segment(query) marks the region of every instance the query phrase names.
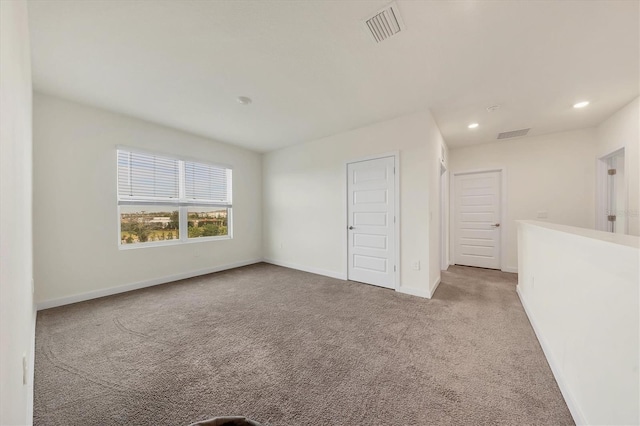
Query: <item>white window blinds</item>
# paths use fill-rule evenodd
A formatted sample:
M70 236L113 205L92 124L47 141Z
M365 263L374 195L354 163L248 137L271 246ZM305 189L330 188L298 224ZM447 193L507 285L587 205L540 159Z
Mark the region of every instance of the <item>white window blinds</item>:
M222 205L231 207L232 198L231 183L231 169L220 166L176 159L145 153L117 150L118 200L123 204L129 204L136 201L149 203L160 202L178 203L184 205Z
M231 204L231 196L229 188L229 174L230 170L217 166L185 161L185 195L188 200L195 200L225 204Z
M179 199L179 161L154 155L122 151L118 151L118 193L119 199Z

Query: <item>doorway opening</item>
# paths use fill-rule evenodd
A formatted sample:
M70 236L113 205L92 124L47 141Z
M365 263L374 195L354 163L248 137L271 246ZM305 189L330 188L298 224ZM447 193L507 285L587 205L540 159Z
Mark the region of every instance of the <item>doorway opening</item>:
M440 168L440 269L446 271L449 266L449 243L448 245L449 238L448 231L449 227L448 196L448 175L446 166L441 163Z
M625 149L621 148L607 155L602 157L598 160L597 175L598 194L597 211L597 229L603 231L622 234L628 234L627 213L627 183L625 177Z

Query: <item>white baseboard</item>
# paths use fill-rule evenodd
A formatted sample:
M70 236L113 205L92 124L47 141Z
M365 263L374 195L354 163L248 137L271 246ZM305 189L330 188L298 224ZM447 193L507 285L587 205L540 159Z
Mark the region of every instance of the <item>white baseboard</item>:
M500 270L503 272L514 273L518 273L518 268L513 266L506 266Z
M408 287L404 287L400 286L396 291L402 293L420 297L425 298L430 298L430 295L428 290L422 289L417 289Z
M441 282L441 277L438 277L432 287L432 289L429 293L429 298L430 300L433 296L436 290Z
M84 301L125 292L167 283L193 277L249 265L262 262L262 259L251 259L213 267L172 275L114 287L82 293L65 297L42 301L37 303L37 310L41 310Z
M320 275L342 280L347 280L346 274L313 267L309 267L288 262L285 262L272 259L266 259L266 258L262 260L266 263L298 270L315 274Z
M558 363L550 351L549 346L537 325L535 318L528 307L526 300L518 285L516 289L522 305L540 344L557 383L573 418L577 425L586 425L588 424L580 408L576 403L574 398L564 379Z

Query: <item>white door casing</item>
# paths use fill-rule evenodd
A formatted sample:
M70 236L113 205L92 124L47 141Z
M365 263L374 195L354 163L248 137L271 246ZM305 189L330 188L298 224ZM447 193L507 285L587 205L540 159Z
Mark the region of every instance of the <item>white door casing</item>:
M490 171L455 175L454 202L454 264L495 269L501 269L501 234L502 230L501 221L501 181L502 175L500 171Z
M381 158L347 163L348 263L348 279L389 288L396 288L395 272L396 264L395 205L396 207L395 157L390 156Z
M448 269L449 265L448 246L449 239L448 214L448 193L447 189L448 185L448 177L446 165L441 164L440 169L440 236L440 269L444 271Z

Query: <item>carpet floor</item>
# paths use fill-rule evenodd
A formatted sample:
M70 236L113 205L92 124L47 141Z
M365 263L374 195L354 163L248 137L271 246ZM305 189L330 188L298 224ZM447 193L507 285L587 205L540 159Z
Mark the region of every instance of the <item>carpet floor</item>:
M242 415L266 425L528 425L567 425L573 421L515 291L516 275L455 265L446 272L433 299L428 300L354 282L347 282L267 264L259 264L38 312L37 316L34 425L183 425L217 416Z

